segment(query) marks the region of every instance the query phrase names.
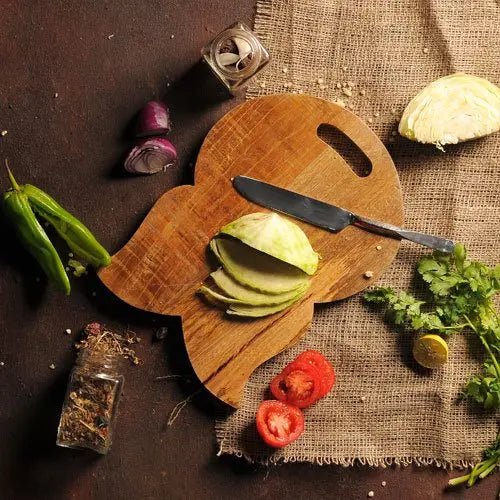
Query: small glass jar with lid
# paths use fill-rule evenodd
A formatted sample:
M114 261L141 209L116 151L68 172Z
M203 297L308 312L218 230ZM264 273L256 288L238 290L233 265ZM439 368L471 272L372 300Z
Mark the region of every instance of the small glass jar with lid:
M95 351L88 349L82 349L79 353L76 362L69 379L59 425L56 443L59 446L80 449L84 448L93 450L101 454L106 454L111 446L114 424L118 405L124 381L122 371L122 364L123 360L118 353Z
M237 22L217 35L212 42L202 49L203 59L231 94L236 93L269 62L270 58L268 51L249 27L241 22Z

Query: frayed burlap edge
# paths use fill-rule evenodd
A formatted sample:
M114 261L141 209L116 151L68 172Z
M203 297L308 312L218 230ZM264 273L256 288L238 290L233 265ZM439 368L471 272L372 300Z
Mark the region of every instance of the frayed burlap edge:
M256 464L264 466L275 466L290 463L309 463L322 466L325 465L335 465L344 467L348 467L357 465L386 468L393 466L397 466L406 467L412 465L419 466L434 466L449 471L456 469L464 469L473 467L476 462L465 460L447 460L436 458L404 456L376 458L366 457L355 457L329 458L306 454L302 455L289 457L277 456L255 457L225 445L222 431L219 427L218 422L215 423L215 431L218 444L218 450L215 456L229 455L244 459L251 464Z

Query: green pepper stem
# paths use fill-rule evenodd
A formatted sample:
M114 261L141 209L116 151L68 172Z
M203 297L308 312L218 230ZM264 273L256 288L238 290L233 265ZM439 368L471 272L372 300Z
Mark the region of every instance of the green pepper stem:
M21 191L20 187L16 181L9 167L7 158L6 160L5 158L5 166L8 172L9 179L11 183L13 189L17 191Z

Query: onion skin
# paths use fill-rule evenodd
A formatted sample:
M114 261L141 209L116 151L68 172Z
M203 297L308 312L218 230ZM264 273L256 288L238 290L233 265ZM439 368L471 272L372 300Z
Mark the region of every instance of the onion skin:
M124 166L127 171L134 174L153 174L172 166L177 159L177 153L175 147L166 139L157 137L143 140L129 152L125 161Z
M171 122L168 109L164 103L160 101L149 101L141 110L138 114L135 135L140 138L163 135L168 133L171 129Z

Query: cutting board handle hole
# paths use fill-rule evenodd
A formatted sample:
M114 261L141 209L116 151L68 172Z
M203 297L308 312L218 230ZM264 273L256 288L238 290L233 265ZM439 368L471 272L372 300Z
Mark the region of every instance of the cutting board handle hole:
M360 177L367 177L372 172L372 165L369 159L364 153L350 138L337 128L328 124L321 124L316 131L319 138L339 154L356 175Z

